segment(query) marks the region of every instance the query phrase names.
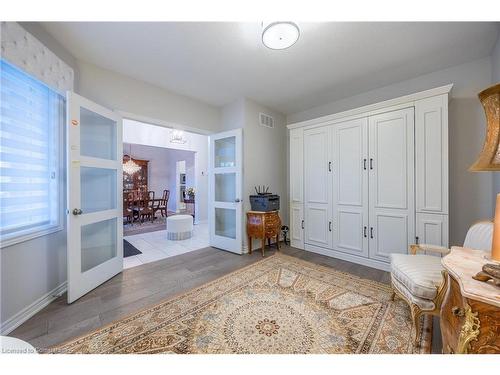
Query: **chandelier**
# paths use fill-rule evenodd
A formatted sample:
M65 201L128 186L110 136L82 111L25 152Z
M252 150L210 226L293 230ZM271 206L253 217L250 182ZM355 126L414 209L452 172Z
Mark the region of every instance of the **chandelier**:
M183 131L174 129L174 130L171 131L171 137L170 142L173 143L185 144L187 141L184 135L184 133Z
M128 174L131 175L132 175L138 172L141 168L139 165L134 162L131 156L126 154L123 158L128 158L128 160L124 163L123 164L123 171ZM129 150L131 154L131 144Z

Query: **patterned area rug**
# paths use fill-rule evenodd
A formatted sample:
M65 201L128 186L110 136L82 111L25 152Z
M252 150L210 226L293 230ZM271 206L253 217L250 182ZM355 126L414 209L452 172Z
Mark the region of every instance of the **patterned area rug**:
M150 308L77 339L53 348L48 352L59 353L309 353L428 353L430 349L432 319L424 319L422 339L418 349L413 346L412 333L413 329L407 304L399 299L391 301L391 289L388 285L362 279L289 256L277 254Z

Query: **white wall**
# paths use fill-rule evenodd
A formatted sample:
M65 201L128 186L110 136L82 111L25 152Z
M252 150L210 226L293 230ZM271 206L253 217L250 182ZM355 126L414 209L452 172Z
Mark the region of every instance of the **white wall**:
M243 151L244 155L243 170L243 213L250 209L249 195L255 194L254 186L259 185L269 186L269 191L280 195L280 214L283 224L288 223L288 198L286 172L287 168L286 137L286 127L284 115L248 99L240 99L235 102L224 107L222 115L223 125L225 129L243 128ZM259 112L271 115L275 121L275 127L272 129L259 125ZM244 235L243 242L246 246L247 239ZM253 246L257 247L257 241Z
M190 153L171 153L168 160L167 169L173 173L168 180L173 183L170 187L171 195L169 202L169 209L175 211L176 207L177 193L175 186L175 163L180 160L187 160L186 168L193 170L193 162L196 167L193 174L193 178L191 181L191 175L187 175L187 184L196 188L196 201L195 205L196 217L196 222L203 222L207 220L208 216L208 178L207 174L208 162L208 137L204 135L196 134L188 132L184 132L187 143L183 144L175 143L170 142L170 137L171 129L161 126L142 123L132 120L124 119L123 124L123 141L129 143L140 145L151 146L167 149L194 152L194 157L193 161L188 157ZM136 157L135 146L133 146L133 156Z
M287 116L287 123L292 123L354 108L447 84L453 83L452 98L449 104L449 131L450 189L450 245L462 245L467 230L471 224L480 219L488 219L492 217L493 204L492 199L492 174L488 172L480 173L472 173L467 171L468 167L474 162L482 147L485 131L485 116L476 94L491 84L492 62L490 58L485 58L425 75L348 98Z
M221 114L220 108L190 98L167 91L163 89L96 66L86 62L78 61L79 80L78 93L100 104L112 109L139 115L214 132L220 130Z

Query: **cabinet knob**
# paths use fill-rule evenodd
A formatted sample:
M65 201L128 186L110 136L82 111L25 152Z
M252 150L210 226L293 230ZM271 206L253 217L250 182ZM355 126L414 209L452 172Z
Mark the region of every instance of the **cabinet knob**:
M459 317L461 317L465 315L464 309L457 306L453 306L451 310L453 315Z

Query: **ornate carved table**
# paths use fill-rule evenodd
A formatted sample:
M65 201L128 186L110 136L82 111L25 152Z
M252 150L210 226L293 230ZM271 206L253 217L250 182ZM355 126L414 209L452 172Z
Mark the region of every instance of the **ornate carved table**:
M252 254L252 238L258 238L262 240L261 244L262 256L264 256L266 237L270 243L271 238L276 239L277 250L279 250L279 236L281 228L281 220L278 211L271 211L267 212L259 211L247 211L247 234L248 238L249 254Z
M448 274L448 290L440 312L440 321L443 343L443 353L500 353L500 288L489 282L483 282L475 280L471 277L479 272L485 263L492 263L483 257L486 252L459 247L452 247L451 252L441 261Z

